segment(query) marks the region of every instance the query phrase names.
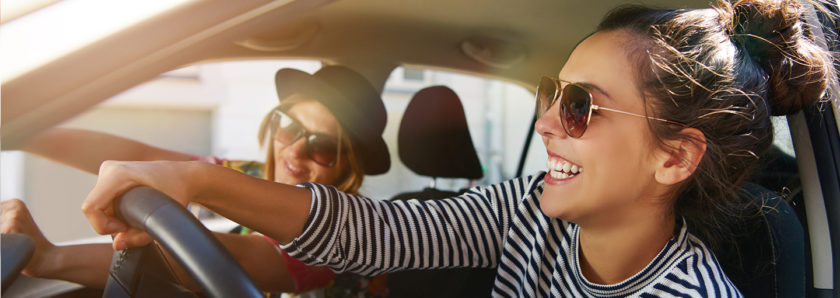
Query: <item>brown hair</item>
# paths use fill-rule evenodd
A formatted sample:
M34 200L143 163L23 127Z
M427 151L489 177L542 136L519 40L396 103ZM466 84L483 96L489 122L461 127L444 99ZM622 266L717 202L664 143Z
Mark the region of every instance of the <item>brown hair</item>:
M347 166L342 173L334 185L339 191L356 194L364 179L364 169L357 156L353 146L346 134L339 133L339 141L342 147L341 153L338 159L346 158ZM258 138L260 146L266 149L266 157L263 178L270 181L274 181L274 144L271 133L273 128L269 127L272 114L275 110L286 112L294 105L305 101L314 100L294 94L283 100L280 104L265 115L260 125L258 133ZM340 130L344 128L339 127Z
M831 55L807 38L807 31L802 22L802 9L797 0L747 0L733 3L720 2L712 9L659 10L638 6L622 6L610 12L600 24L597 31L625 31L631 36L625 47L628 57L639 67L635 83L644 96L648 114L684 123L701 131L705 137L706 150L695 172L674 190L674 211L678 218L684 218L692 231L714 248L719 238L728 239L728 226L734 219L755 211L747 200L738 195L741 184L755 165L757 160L772 144L773 131L769 115L791 114L822 99L829 81L834 78ZM669 151L663 140L687 139L680 127L648 121L660 147Z

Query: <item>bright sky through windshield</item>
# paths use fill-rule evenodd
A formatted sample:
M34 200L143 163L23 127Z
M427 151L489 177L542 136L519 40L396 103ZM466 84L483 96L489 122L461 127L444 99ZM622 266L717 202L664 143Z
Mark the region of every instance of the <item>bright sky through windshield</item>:
M64 0L48 6L0 25L0 66L0 80L7 81L35 68L136 23L192 0L144 0L140 1L84 0Z

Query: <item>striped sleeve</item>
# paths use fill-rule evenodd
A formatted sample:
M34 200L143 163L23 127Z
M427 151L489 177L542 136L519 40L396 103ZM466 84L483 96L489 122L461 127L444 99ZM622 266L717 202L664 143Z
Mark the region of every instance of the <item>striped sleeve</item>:
M301 184L311 190L313 198L309 218L302 234L289 243L280 246L291 255L309 265L325 265L338 272L350 272L370 276L398 270L462 267L492 267L497 265L511 214L516 204L526 191L525 182L531 177L515 179L488 187L476 187L457 197L432 201L380 201L343 193L330 186L308 183Z

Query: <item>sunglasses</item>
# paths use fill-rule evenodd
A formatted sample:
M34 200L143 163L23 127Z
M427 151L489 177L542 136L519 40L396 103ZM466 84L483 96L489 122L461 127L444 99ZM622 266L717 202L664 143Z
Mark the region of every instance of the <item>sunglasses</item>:
M321 133L313 133L308 131L295 119L279 110L274 110L270 119L270 124L274 141L282 144L288 146L295 143L299 138L305 138L305 151L308 157L316 163L325 167L332 167L337 163L341 148L338 137Z
M559 98L560 106L559 112L562 125L567 135L573 138L580 138L584 133L588 127L593 110L597 111L604 110L654 120L685 127L687 125L682 123L610 108L599 106L592 103L593 98L589 88L584 85L547 77L542 77L537 87L536 96L536 111L538 117L542 116ZM567 83L564 87L560 88L562 82Z

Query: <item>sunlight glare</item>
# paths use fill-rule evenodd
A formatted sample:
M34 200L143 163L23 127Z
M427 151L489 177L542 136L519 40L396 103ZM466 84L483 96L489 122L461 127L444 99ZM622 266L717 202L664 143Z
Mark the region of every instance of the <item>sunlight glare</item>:
M137 23L193 0L153 0L131 1L89 0L64 0L5 23L0 26L0 66L0 80L8 81L47 63Z

